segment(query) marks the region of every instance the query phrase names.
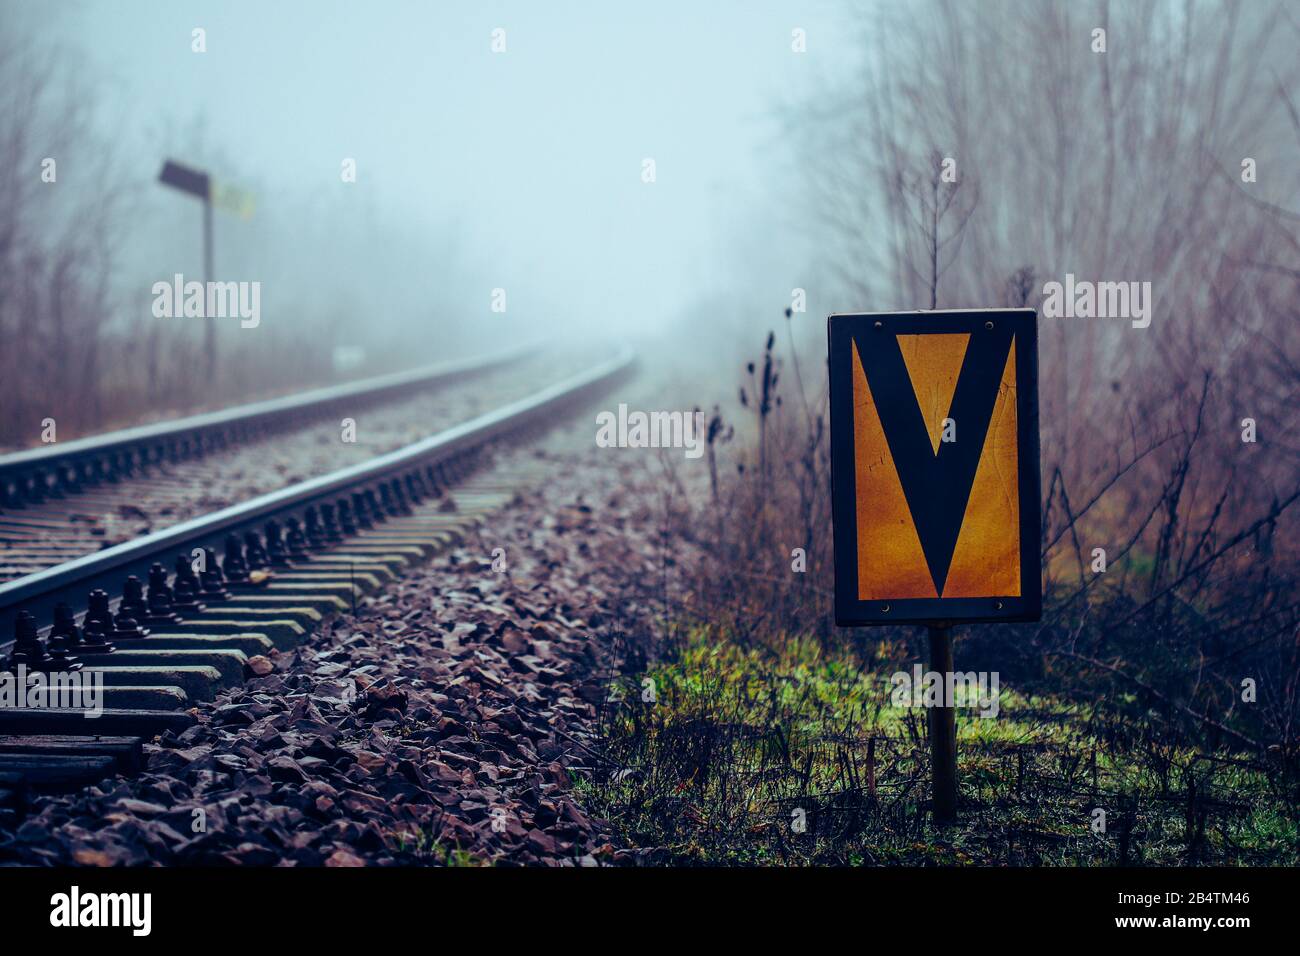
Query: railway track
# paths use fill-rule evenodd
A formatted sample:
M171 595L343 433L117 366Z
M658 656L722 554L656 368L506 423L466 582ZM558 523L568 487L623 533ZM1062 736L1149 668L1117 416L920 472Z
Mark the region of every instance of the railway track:
M32 707L16 697L0 704L0 819L19 816L32 794L69 791L142 766L144 742L162 734L181 734L196 721L189 709L268 665L267 655L301 644L329 617L347 611L359 597L377 590L402 570L463 538L484 515L513 497L516 475L474 476L496 444L554 423L631 371L634 358L626 351L547 387L413 443L0 584L0 676L13 692L23 672L34 685L92 688L75 706L49 706L67 701L48 698ZM146 468L160 447L197 457L238 443L241 429L283 427L287 416L309 414L300 402L285 399L280 408L227 417L209 433L204 419L188 438L173 425L134 430L139 446L119 434L78 444L67 461L43 449L25 459L47 478L11 481L30 506L79 495L95 482L112 481L111 467L128 476ZM90 718L85 705L92 697L103 712Z
M480 414L489 407L485 395L501 401L519 397L582 366L577 362L555 369L555 358L515 351L472 361L379 378L231 410L0 456L0 582L11 580L279 488L403 446L438 429ZM472 390L455 387L471 376L481 386Z

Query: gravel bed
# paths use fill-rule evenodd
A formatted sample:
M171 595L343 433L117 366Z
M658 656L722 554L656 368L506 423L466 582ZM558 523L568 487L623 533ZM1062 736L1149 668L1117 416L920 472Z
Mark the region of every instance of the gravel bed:
M357 614L329 621L309 644L267 661L268 673L198 707L199 725L147 747L146 772L69 796L43 798L14 833L0 832L0 863L324 865L328 866L472 863L587 866L635 862L638 851L614 846L603 823L586 815L571 794L572 780L598 763L593 722L616 657L612 634L623 643L651 630L663 608L655 596L664 563L653 510L663 479L643 453L594 447L594 427L586 415L533 448L501 456L499 466L536 473L527 487L464 542L364 601ZM504 548L505 570L493 570L493 548ZM206 831L194 833L195 809L204 811Z

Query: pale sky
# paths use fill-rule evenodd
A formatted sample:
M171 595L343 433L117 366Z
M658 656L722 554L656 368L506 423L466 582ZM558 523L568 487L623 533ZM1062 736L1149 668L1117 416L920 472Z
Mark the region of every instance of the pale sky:
M514 320L591 327L644 327L681 313L704 291L742 287L778 302L787 299L808 252L789 222L800 216L789 161L773 111L849 66L852 44L844 33L845 7L830 0L658 0L649 4L598 2L178 2L174 0L98 0L38 5L5 0L5 12L44 40L76 49L105 104L103 112L158 222L140 241L145 270L197 269L196 210L151 183L165 154L184 159L200 117L217 174L255 187L262 240L253 263L240 258L244 225L219 223L219 271L269 269L295 229L314 242L337 230L340 258L314 254L323 274L315 279L285 251L279 274L330 284L355 277L359 287L339 294L367 296L366 283L388 282L486 309L491 287L506 287ZM401 267L386 273L345 237L356 238L358 216L378 224L363 249ZM342 158L357 159L358 183L340 183ZM207 53L191 52L192 28L206 29ZM806 30L808 53L792 52L792 30ZM491 52L492 30L505 29L507 52ZM646 157L657 164L654 185L640 179ZM298 227L303 208L315 211L312 225ZM448 276L429 263L456 261Z

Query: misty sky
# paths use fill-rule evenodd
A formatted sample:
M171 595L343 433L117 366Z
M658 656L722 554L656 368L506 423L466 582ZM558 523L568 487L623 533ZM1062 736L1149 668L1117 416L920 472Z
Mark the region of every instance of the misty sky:
M681 313L702 289L725 289L735 276L772 285L771 298L788 298L790 281L780 268L805 253L788 227L795 185L773 110L800 97L850 62L844 7L828 0L622 3L582 2L213 2L87 0L21 12L40 39L75 47L109 106L105 113L144 191L162 159L196 130L237 168L217 172L256 179L260 217L286 196L320 211L317 228L329 229L335 210L360 202L383 227L377 240L401 248L429 235L431 249L454 247L462 298L487 308L491 286L507 288L511 312L534 321L638 325ZM358 160L358 183L340 183L342 158ZM791 30L807 30L809 53L791 52ZM648 156L657 162L657 183L641 183L641 163ZM191 53L191 29L207 30L207 53ZM422 251L399 273L420 285ZM491 32L506 29L507 53L490 52ZM238 244L235 227L223 221L220 245ZM362 286L371 271L357 264Z

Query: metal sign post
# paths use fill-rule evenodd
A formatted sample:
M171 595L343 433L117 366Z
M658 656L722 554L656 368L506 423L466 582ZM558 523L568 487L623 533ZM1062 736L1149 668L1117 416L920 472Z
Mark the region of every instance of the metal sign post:
M213 259L213 206L210 198L205 198L203 206L204 220L204 289L209 288L208 283L212 281L214 276ZM215 337L216 323L209 317L205 324L206 366L206 378L208 382L214 381L216 372L216 353L217 349Z
M246 192L214 182L208 173L167 159L159 175L160 182L200 199L203 203L203 253L205 290L214 278L213 253L213 207L218 204L248 220L253 210L253 197ZM216 373L217 349L215 337L215 323L207 321L205 333L206 361L206 379L211 383Z
M836 623L843 627L915 622L929 626L930 669L943 681L945 692L929 718L936 823L955 820L957 796L953 663L952 624L960 622L1037 620L1041 614L1040 502L1036 314L1032 309L831 315L828 321Z
M937 824L945 825L955 821L958 795L957 775L955 710L949 701L943 705L930 708L928 725L931 748L933 817ZM945 625L928 627L929 640L930 668L932 673L947 674L954 670L951 628Z

